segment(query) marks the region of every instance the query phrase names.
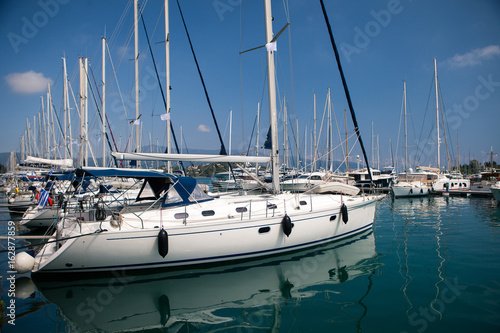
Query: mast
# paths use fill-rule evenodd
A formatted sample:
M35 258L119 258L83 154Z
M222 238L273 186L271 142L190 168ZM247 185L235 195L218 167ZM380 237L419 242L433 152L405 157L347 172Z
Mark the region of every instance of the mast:
M53 157L55 160L57 157L55 152L60 150L58 148L56 151L56 139L55 135L54 118L54 111L52 107L52 100L50 88L50 83L48 86L48 100L47 119L49 122L49 114L50 116L50 127L52 135L53 144L53 148L54 152ZM48 155L50 159L51 153L50 155L50 150L48 150ZM48 139L49 143L50 141L50 136Z
M28 118L26 118L27 132L27 150L27 154L32 156L32 148L30 130L30 124Z
M65 142L66 148L69 143L69 156L72 160L73 158L73 151L72 146L73 144L72 139L71 120L69 102L69 95L68 82L66 66L66 60L63 56L64 86L63 84L64 92L64 98L65 102L64 106L65 110L65 121L67 118L67 123L65 123ZM69 140L68 142L68 137L66 136L66 132L67 128L69 133Z
M375 157L374 138L374 124L372 120L371 127L371 149L372 161L372 165L375 165Z
M106 112L105 105L106 107L105 100L106 102L105 77L106 72L105 67L105 51L106 39L104 36L102 39L102 136L102 166L106 168Z
M330 160L330 115L329 93L329 88L328 88L326 104L327 110L327 128L326 133L327 140L326 149L326 159L327 157L326 164L326 170L330 171L329 170Z
M65 59L64 57L62 58L63 62L63 109L64 117L63 115L64 121L63 119L64 125L64 129L63 133L64 137L64 159L68 159L68 154L67 127L67 118L68 114L67 101L67 91L66 66Z
M346 110L345 108L344 111L344 117L345 123L346 147L346 171L349 172L349 158L348 141L347 123Z
M170 96L170 62L169 39L169 9L168 0L164 0L165 14L165 43L166 77L166 113L168 114L167 119L167 153L171 154L171 132L170 107L171 103ZM171 174L171 161L167 161L167 171ZM181 137L181 145L182 143L182 135Z
M287 120L288 116L287 115L286 101L286 97L284 94L283 101L283 113L284 111L283 122L284 127L283 130L283 151L284 163L287 168L288 166L288 153L287 148L288 144L287 137Z
M256 156L260 155L259 154L259 135L260 117L260 102L258 102L257 113L257 124L256 141Z
M316 112L316 95L314 92L313 97L313 126L314 124L313 133L314 146L313 151L314 156L313 159L313 170L316 171L316 166L317 146L317 138Z
M39 157L46 158L45 151L48 151L48 140L47 135L42 135L42 130L43 128L43 133L45 134L47 124L46 126L45 108L44 103L43 96L39 96L41 97L41 101L42 115L43 125L40 121L40 117L39 120L39 128L40 140L41 144L40 146L41 152L41 156Z
M139 118L139 66L138 59L139 55L138 46L138 0L134 0L134 31L135 59L135 108L135 120L137 121ZM135 124L136 146L135 152L140 153L140 128L139 124ZM140 166L140 161L137 161L137 168L141 167Z
M437 150L437 167L439 170L441 169L440 164L440 142L439 121L439 104L438 87L437 66L436 58L434 58L434 74L435 88L436 108L436 120Z
M299 125L297 117L296 119L296 123L297 143L296 147L297 163L296 162L297 168L297 172L300 168L300 160L299 155L300 157L299 150L300 148L299 143Z
M405 173L407 173L408 169L407 162L408 158L407 149L407 114L406 95L406 81L403 81L404 85L404 103L404 131L405 151L405 166L404 164Z
M80 127L80 142L79 159L78 166L80 167L88 165L87 140L86 135L87 137L87 81L86 77L88 61L87 58L83 58L79 58L80 76Z
M272 174L272 188L274 193L278 193L280 188L279 183L279 155L278 146L277 119L276 97L275 76L275 68L273 51L269 48L266 48L267 56L267 67L268 87L270 120L271 130L271 137L272 147L271 152ZM271 5L270 0L264 0L265 14L266 44L269 44L273 38Z
M229 155L231 155L232 139L232 110L230 110L229 121Z

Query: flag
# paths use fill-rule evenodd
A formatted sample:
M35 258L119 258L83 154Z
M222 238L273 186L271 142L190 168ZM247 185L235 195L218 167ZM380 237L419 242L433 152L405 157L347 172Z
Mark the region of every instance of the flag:
M170 115L169 113L165 113L165 114L160 115L160 117L162 121L166 121L166 120L170 119Z
M271 127L269 127L268 133L267 133L265 142L263 148L266 149L272 149L272 144L271 131Z
M276 41L274 42L265 44L266 48L266 49L268 52L277 51L277 45Z
M45 207L47 203L49 198L49 194L45 189L41 189L39 199L39 206L44 207Z

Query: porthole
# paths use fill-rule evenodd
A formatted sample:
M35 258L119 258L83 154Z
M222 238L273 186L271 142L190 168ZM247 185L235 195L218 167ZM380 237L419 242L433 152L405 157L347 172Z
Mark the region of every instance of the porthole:
M330 221L332 221L336 220L336 217L338 216L334 215L330 217Z
M275 204L268 204L267 207L269 209L276 209L277 207L277 205Z
M300 205L307 205L307 202L303 200L301 200L300 203Z
M189 214L187 213L176 213L174 216L175 219L185 219L189 217Z
M270 227L268 225L267 227L263 227L259 228L259 234L261 234L266 233L270 231Z
M202 215L206 217L207 216L214 216L215 214L216 213L212 210L205 210L207 211L202 211Z
M241 213L247 212L247 208L245 207L237 207L236 210L236 212Z

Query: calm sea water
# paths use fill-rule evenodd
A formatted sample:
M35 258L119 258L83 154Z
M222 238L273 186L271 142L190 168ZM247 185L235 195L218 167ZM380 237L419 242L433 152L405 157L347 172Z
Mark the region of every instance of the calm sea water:
M192 332L398 332L500 332L500 206L490 199L428 197L417 199L384 200L377 206L376 223L373 230L329 245L295 253L251 262L166 273L152 273L140 275L118 272L111 276L72 282L33 282L28 276L17 276L15 304L15 326L9 324L4 311L2 332L151 331ZM2 300L7 306L12 298L8 296L7 253L1 253ZM6 236L8 214L1 214L0 230Z

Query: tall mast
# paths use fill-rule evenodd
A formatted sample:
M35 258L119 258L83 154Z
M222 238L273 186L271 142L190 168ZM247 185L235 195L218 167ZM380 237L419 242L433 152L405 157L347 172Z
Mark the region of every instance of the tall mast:
M258 102L257 113L257 124L256 141L256 156L260 155L259 154L259 135L260 117L260 102Z
M232 141L232 110L230 110L229 119L229 155L231 155Z
M327 127L326 136L326 168L328 171L332 171L330 167L331 159L330 160L332 147L331 143L332 139L331 134L332 136L331 130L332 132L331 121L332 111L330 101L330 88L328 88L328 91L326 99L327 106L327 110L326 119L327 124L326 129Z
M42 132L41 129L43 129L43 133L45 133L46 125L45 108L44 103L43 96L40 96L41 100L42 115L43 125L40 121L40 117L39 120L40 124L39 125L39 130L41 146L40 145L41 152L41 156L39 157L46 158L45 151L48 151L48 141L47 136L42 136Z
M407 151L407 116L406 93L406 82L404 81L403 80L404 86L404 130L405 150L405 163L404 168L405 173L407 173L408 169L407 162L408 158Z
M347 123L346 110L345 108L344 111L344 115L345 125L346 147L346 171L349 172L349 158L348 141Z
M313 171L316 171L316 166L317 146L317 141L316 122L316 95L314 92L313 97L313 140L314 144L313 151L314 156L313 157Z
M50 88L50 83L48 86L48 101L47 118L48 122L49 120L49 115L50 117L50 128L52 136L54 153L53 156L55 160L57 157L55 152L60 150L58 148L56 151L56 140L55 136L54 117L54 111L52 107L52 100ZM50 155L50 150L48 150L48 155L50 159L51 153ZM48 139L49 143L50 141L50 137Z
M171 106L170 93L170 62L169 39L169 9L168 0L164 0L165 14L165 40L166 74L166 113L168 114L167 119L167 153L171 154L171 129L170 110ZM167 171L171 174L171 161L167 161ZM181 138L181 144L182 142L182 136Z
M65 110L65 116L66 114L65 121L67 118L67 123L65 123L65 143L66 147L69 145L69 156L72 160L73 158L73 151L72 146L73 144L72 139L71 120L69 102L69 95L68 82L66 66L66 60L63 56L64 86L63 84L64 92L64 98L65 102L64 106ZM66 132L68 130L69 133ZM69 141L68 139L69 136Z
M267 68L269 104L272 146L271 151L272 173L272 188L274 193L278 193L280 188L279 183L279 155L278 146L277 119L276 97L275 76L275 68L273 51L269 48L267 48ZM266 44L270 43L273 38L271 5L270 0L264 0L265 14Z
M43 144L42 131L42 124L40 116L40 113L38 113L38 126L39 124L38 138L40 141L40 150L38 153L38 148L37 148L38 156L43 158L44 157L42 153L43 153L43 147L42 149ZM36 129L36 117L34 120L35 127ZM35 139L35 148L36 146L36 136Z
M26 118L27 134L27 145L28 143L27 150L27 155L33 156L32 155L32 149L30 129L30 124L28 118Z
M371 148L372 162L372 166L375 165L375 152L374 143L375 145L374 138L374 124L372 120L371 127Z
M296 151L297 159L296 166L297 172L300 168L300 160L299 155L300 157L299 150L300 149L299 142L299 123L297 117L296 119L296 133L297 140Z
M79 158L78 167L88 166L87 139L87 80L86 76L88 63L88 58L79 58L80 76L80 127L80 143Z
M286 101L286 97L284 94L283 101L283 128L283 151L284 163L287 168L288 166L288 153L287 148L288 144L287 139L287 120L288 116L287 115Z
M139 66L138 59L139 55L138 44L138 0L134 0L134 31L135 59L135 115L135 119L138 120L139 118ZM140 128L139 124L135 124L136 144L136 148L135 150L138 154L140 151ZM137 161L137 167L140 168L140 161Z
M434 58L434 71L435 87L436 107L436 123L437 143L437 168L440 169L440 142L439 121L439 99L438 86L437 69L437 65L436 58Z
M63 115L64 128L63 132L64 138L64 159L68 159L68 150L67 129L67 119L68 115L67 100L67 91L66 66L65 59L64 57L62 58L63 62L63 109L64 117Z
M105 106L106 106L105 102L106 98L105 81L105 76L106 72L105 67L105 51L106 39L104 36L102 39L102 136L103 134L102 141L102 166L106 168L106 111Z

